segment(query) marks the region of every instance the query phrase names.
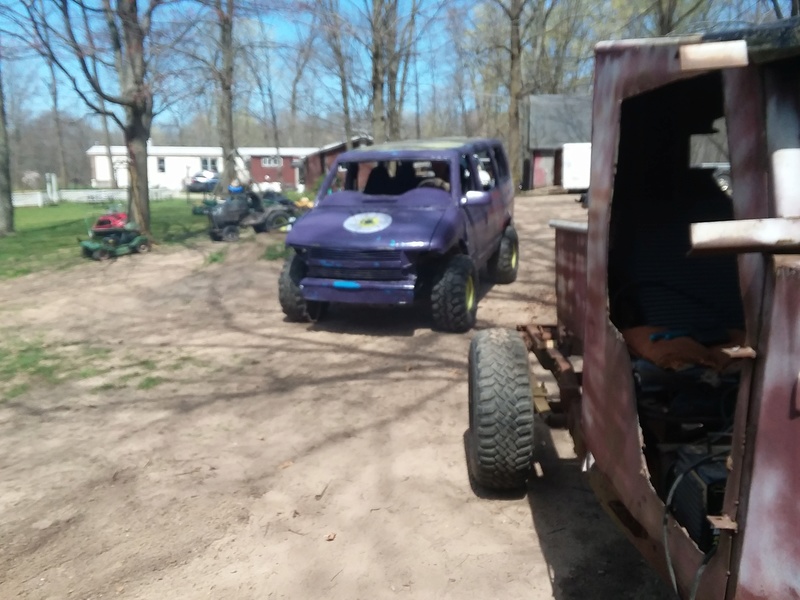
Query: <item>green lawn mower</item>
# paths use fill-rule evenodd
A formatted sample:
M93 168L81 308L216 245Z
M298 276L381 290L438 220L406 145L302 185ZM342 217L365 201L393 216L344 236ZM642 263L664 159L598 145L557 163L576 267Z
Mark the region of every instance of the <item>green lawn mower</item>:
M84 256L96 260L103 261L114 257L134 253L147 253L151 248L150 240L141 232L136 224L128 221L126 212L111 212L98 218L89 229L90 239L79 241Z

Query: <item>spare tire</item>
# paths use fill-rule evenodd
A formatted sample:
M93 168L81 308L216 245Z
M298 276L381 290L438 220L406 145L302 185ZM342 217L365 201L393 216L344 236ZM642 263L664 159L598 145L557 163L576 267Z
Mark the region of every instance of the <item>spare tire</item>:
M467 436L468 469L472 480L481 487L491 490L510 491L524 487L532 468L534 436L534 412L531 377L527 349L518 332L496 328L478 332L471 341L469 353L469 428Z

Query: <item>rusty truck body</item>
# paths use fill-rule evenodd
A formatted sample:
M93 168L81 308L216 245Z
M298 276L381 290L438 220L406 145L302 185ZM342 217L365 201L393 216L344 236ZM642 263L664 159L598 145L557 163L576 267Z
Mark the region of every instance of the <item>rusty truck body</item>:
M555 222L557 324L525 324L516 331L488 330L477 333L470 347L470 427L467 437L469 473L479 487L507 489L526 485L533 458L533 413L561 412L597 497L634 545L682 598L757 600L800 598L800 209L800 21L789 20L766 26L712 34L601 43L597 45L594 82L591 182L588 197L588 223ZM712 170L691 168L691 147L696 135L726 138L733 186L731 196L719 189ZM561 394L557 404L533 403L529 352L554 374Z

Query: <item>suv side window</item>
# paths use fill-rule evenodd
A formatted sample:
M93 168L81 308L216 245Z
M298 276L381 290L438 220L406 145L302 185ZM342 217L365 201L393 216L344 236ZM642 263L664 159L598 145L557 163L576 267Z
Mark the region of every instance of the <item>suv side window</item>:
M492 150L497 168L497 175L499 180L502 181L506 180L510 175L510 173L506 156L502 146L494 145Z
M475 152L474 156L478 169L478 175L484 191L488 191L494 188L497 183L497 169L492 156L488 148L478 148Z
M468 191L481 191L482 188L478 181L472 162L467 155L461 155L459 162L461 193L464 194Z

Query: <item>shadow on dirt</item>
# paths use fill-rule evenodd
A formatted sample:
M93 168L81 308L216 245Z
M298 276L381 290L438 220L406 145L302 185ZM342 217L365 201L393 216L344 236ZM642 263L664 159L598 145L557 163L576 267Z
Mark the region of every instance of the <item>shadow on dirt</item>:
M431 329L433 324L426 306L422 305L404 306L371 306L340 304L332 304L323 320L307 326L309 331L322 331L334 333L373 336L402 337L412 337L417 329Z
M483 499L493 501L518 500L527 495L534 529L547 565L553 591L553 597L557 600L675 600L675 597L613 523L596 500L576 458L559 458L551 431L537 416L535 427L536 450L534 455L542 474L528 481L527 489L516 493L500 494L479 488L470 480L474 494ZM468 457L468 430L464 435L465 453Z
M412 305L400 306L332 304L323 320L308 326L309 331L321 331L357 335L403 337L413 336L416 330L427 330L436 331L431 315L430 302L420 301ZM480 283L477 299L479 303L495 288L494 284L485 280Z

